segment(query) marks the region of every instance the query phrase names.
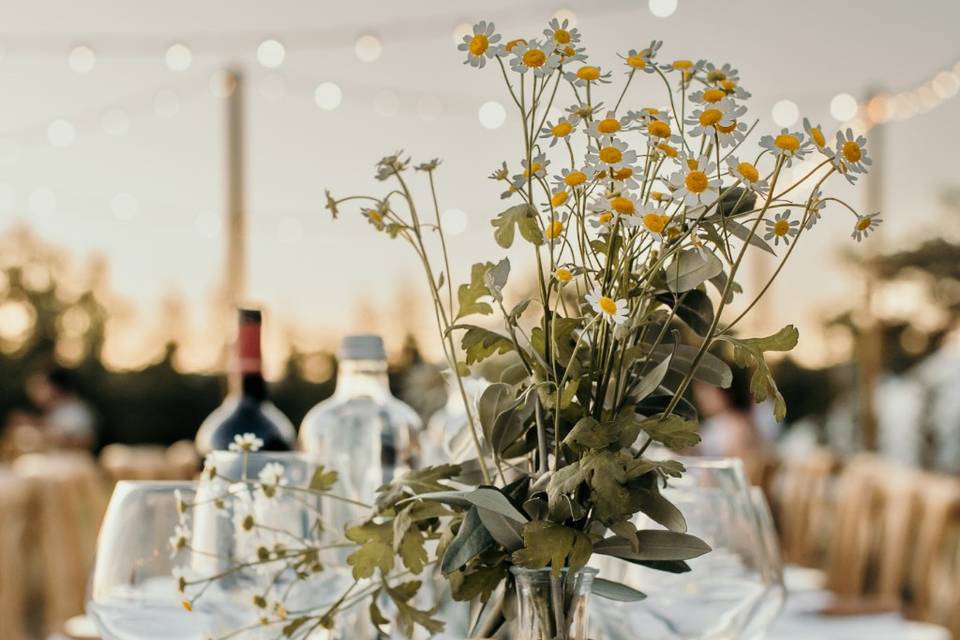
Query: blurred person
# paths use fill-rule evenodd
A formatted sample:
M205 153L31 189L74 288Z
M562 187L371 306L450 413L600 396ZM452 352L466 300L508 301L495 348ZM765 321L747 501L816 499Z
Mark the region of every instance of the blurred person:
M735 368L731 385L726 389L703 383L694 383L693 396L701 417L701 441L694 451L694 455L717 457L735 457L743 460L748 477L755 482L760 480L767 461L770 457L770 450L756 422L753 402L746 373Z
M71 372L61 367L52 367L33 374L27 379L26 386L27 396L42 413L39 427L49 448L57 448L91 449L95 446L97 431L97 417L91 406L77 394Z

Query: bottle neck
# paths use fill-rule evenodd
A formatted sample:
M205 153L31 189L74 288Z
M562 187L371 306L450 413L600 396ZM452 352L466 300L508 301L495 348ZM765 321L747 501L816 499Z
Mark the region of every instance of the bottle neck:
M258 401L264 401L267 397L267 389L262 373L261 334L261 324L257 322L241 319L238 335L236 353L236 370L240 383L240 391L243 398Z
M335 394L339 397L345 398L354 397L372 397L377 399L390 397L389 382L386 362L375 360L343 360L339 363L337 384Z

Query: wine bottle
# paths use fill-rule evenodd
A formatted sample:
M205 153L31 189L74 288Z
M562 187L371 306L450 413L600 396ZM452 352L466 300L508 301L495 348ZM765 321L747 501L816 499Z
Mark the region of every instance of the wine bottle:
M277 451L291 450L296 436L293 426L286 416L269 401L266 383L262 374L261 339L261 311L254 309L239 309L239 326L234 367L234 377L239 379L239 393L230 393L219 407L208 416L198 431L195 442L198 451L204 456L212 450L227 450L236 436L251 433L264 442L260 450Z

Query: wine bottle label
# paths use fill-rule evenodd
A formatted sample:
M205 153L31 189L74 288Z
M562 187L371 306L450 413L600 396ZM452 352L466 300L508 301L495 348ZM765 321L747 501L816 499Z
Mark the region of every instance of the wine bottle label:
M241 374L252 373L259 373L262 369L261 342L261 327L259 323L241 322L239 327L237 356L238 354L238 366Z

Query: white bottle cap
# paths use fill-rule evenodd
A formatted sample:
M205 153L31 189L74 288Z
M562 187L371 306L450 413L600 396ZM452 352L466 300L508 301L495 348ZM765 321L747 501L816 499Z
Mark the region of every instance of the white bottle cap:
M381 337L377 335L348 335L343 338L340 346L339 359L348 360L373 360L382 361L386 359L385 351L383 341Z

